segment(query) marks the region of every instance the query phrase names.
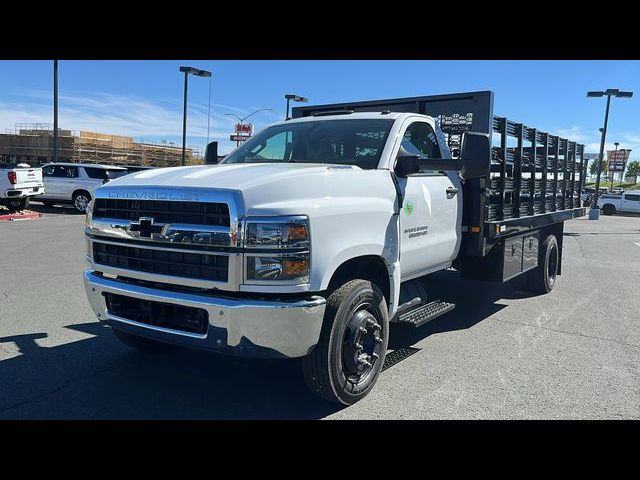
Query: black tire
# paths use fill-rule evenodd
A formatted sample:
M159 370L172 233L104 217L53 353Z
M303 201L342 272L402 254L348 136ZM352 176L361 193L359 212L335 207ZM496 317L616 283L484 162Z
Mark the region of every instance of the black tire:
M21 211L27 209L29 205L29 197L25 197L21 198L16 198L8 199L6 204L10 210L17 211Z
M111 328L114 334L121 342L134 349L153 353L165 351L171 349L173 346L169 344L152 340L139 336L131 334L115 328Z
M612 215L616 213L616 210L614 205L610 204L607 204L602 207L602 213L605 215Z
M86 210L91 200L91 196L88 192L83 190L75 191L72 198L74 208L77 212L82 213L86 213Z
M354 404L368 394L375 384L383 365L387 349L389 326L387 305L383 294L376 285L366 280L357 279L348 282L331 293L328 298L319 342L311 354L302 359L305 381L312 392L318 396L329 401L349 405ZM367 333L362 332L361 327L365 329Z
M549 235L544 241L540 248L538 262L538 267L527 273L526 285L528 291L535 293L543 294L551 292L556 284L557 272L560 256L557 240L554 235Z

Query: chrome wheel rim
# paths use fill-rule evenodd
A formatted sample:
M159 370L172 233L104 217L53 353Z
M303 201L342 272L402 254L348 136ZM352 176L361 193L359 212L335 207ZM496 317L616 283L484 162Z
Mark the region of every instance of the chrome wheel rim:
M88 198L86 196L82 195L78 195L76 198L74 203L75 207L78 211L85 212L87 209L89 202Z
M547 275L549 286L553 286L556 278L557 273L558 255L558 248L554 245L550 252L549 258Z
M366 303L358 306L353 311L345 329L342 342L342 361L343 371L347 381L354 385L362 384L366 381L374 370L382 354L383 334L379 319L372 305Z

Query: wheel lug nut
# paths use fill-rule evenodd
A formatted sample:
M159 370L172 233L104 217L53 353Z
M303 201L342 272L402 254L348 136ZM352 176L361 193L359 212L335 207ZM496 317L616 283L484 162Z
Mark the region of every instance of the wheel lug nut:
M360 343L356 343L355 346L357 350L362 350L363 348L363 347Z
M383 339L379 337L376 337L375 339L376 343L382 343L383 341Z
M379 357L379 355L378 354L374 352L373 354L372 352L372 357L376 359L380 358Z
M359 331L363 333L366 333L367 331L367 329L365 327L361 326L360 328L359 326Z

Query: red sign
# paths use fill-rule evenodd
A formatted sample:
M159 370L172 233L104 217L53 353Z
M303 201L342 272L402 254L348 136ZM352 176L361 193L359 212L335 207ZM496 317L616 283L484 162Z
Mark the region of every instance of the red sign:
M249 123L250 124L243 124L237 123L235 126L235 133L238 135L242 135L251 136L253 133L253 125Z
M631 149L618 149L620 150L607 151L608 169L611 172L624 172L626 166L626 162L628 161Z

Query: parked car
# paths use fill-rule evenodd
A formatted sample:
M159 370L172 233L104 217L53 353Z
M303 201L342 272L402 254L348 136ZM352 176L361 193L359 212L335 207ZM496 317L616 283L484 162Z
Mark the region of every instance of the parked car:
M612 215L619 212L626 213L640 213L640 190L629 190L620 195L607 194L599 197L598 202L602 212L605 215Z
M43 194L45 190L43 182L42 168L33 168L26 164L6 164L0 166L0 204L8 207L14 210L22 210L28 207L30 199L35 196Z
M93 193L96 188L112 180L128 173L125 168L106 165L57 162L43 165L42 169L45 189L45 193L37 199L46 205L50 205L63 203L72 204L77 211L84 213L93 197Z

